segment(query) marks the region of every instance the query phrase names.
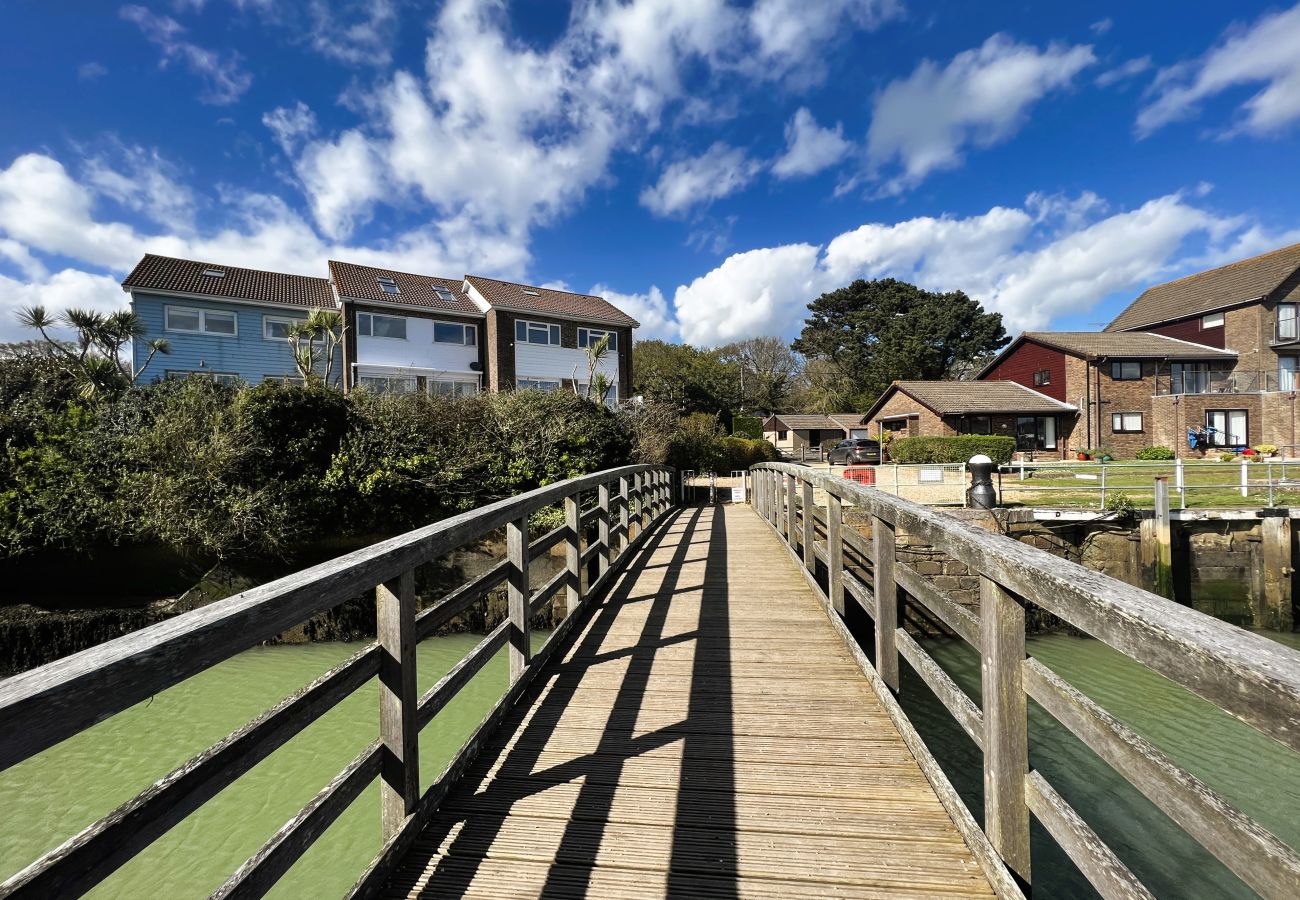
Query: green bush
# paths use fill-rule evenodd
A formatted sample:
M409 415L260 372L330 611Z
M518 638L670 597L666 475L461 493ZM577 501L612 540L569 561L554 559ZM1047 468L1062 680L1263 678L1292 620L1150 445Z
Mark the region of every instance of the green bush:
M778 461L779 455L775 447L767 440L733 437L722 438L722 443L727 454L726 471L745 470L758 463Z
M1136 459L1146 461L1163 461L1172 460L1176 457L1174 451L1170 448L1162 446L1152 446L1139 449L1136 454Z
M958 435L954 436L924 436L897 438L890 443L888 452L893 461L905 464L964 463L977 454L987 455L996 463L1009 463L1016 448L1014 439L1010 437L987 435Z
M732 421L732 433L734 437L748 438L757 440L762 438L762 419L753 416L735 415Z

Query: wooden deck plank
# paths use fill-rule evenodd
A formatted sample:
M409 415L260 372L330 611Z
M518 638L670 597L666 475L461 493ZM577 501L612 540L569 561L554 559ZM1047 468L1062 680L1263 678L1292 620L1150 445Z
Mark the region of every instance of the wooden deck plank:
M385 896L396 897L969 897L993 896L987 880L855 663L835 636L804 580L765 525L746 507L683 509L594 611L568 652L539 681L440 809L391 878Z

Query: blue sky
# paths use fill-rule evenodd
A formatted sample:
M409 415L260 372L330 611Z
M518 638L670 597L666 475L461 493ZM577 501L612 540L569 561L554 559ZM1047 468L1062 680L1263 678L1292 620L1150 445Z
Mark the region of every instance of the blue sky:
M859 277L897 276L936 289L962 289L1004 314L1010 329L1089 328L1108 320L1146 285L1299 240L1296 141L1300 116L1300 8L1242 3L1026 4L863 0L632 0L592 3L368 0L149 0L130 4L10 1L0 39L0 340L21 337L11 311L25 302L110 308L125 302L117 283L144 251L323 276L328 257L441 274L473 272L604 293L643 321L640 335L712 345L755 334L796 335L808 300Z

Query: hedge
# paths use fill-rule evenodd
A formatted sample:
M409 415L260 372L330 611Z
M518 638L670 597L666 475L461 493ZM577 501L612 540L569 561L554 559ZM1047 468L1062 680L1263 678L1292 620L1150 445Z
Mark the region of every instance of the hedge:
M1015 440L1011 437L987 435L959 435L955 436L925 436L897 438L888 445L889 456L894 462L908 464L964 463L977 454L988 455L995 463L1009 463L1016 448Z
M735 437L761 440L763 436L762 427L762 419L757 417L737 414L732 418L732 433Z

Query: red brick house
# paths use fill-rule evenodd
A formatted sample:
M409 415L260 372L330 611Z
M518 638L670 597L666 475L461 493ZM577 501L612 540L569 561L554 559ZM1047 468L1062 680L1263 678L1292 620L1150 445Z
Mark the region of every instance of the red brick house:
M1162 387L1192 385L1207 372L1233 367L1237 356L1231 351L1151 332L1024 332L976 377L986 381L1012 381L1076 407L1078 420L1062 430L1067 456L1082 448L1103 448L1117 457L1132 457L1143 447L1159 445L1187 451L1186 429L1161 414L1157 396ZM1232 440L1231 421L1218 430L1224 444L1245 442Z
M1232 352L1232 359L1188 370L1165 372L1154 386L1152 405L1159 443L1178 442L1186 449L1185 430L1212 424L1243 444L1275 444L1295 455L1300 439L1297 417L1298 362L1300 354L1300 243L1153 287L1144 292L1105 328L1107 333L1153 333L1184 339Z

